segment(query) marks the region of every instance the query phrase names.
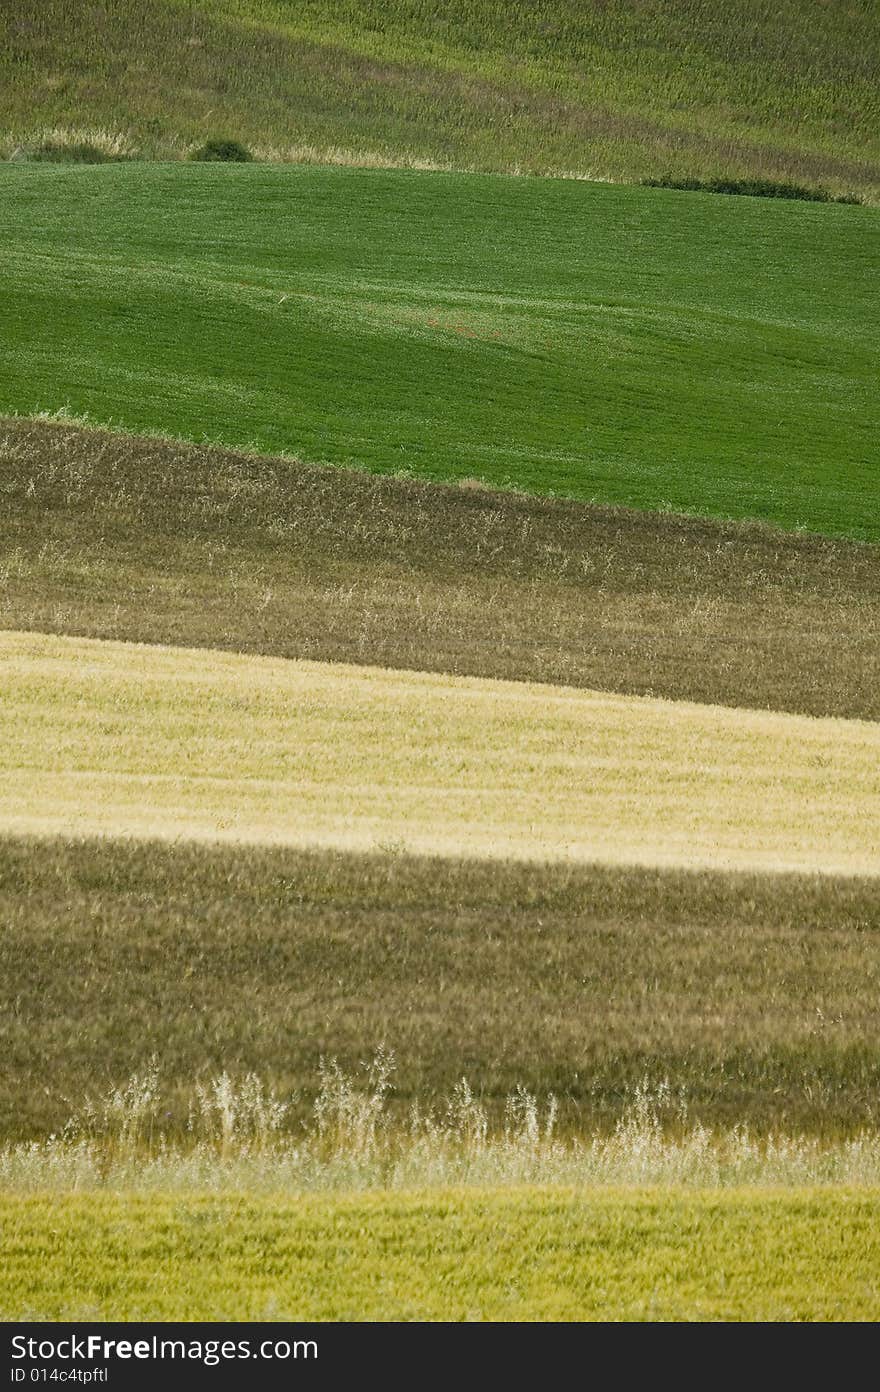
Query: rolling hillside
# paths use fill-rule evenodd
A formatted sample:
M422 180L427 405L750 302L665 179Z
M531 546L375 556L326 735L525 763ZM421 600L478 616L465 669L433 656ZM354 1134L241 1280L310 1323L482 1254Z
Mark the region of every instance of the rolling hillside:
M452 0L440 6L417 0L146 0L133 9L125 0L82 6L63 0L20 0L0 14L0 130L6 152L86 140L111 150L175 159L209 135L231 135L250 144L265 158L421 163L495 171L572 172L622 181L670 172L687 175L756 175L876 194L880 185L880 16L873 0L830 6L819 0L730 0L721 7L696 0L541 0L501 4L494 0Z
M0 409L28 414L65 408L134 430L150 430L435 480L467 478L612 503L765 520L827 533L878 539L877 212L871 209L499 177L224 165L81 168L1 166L4 294Z
M847 1135L874 1120L877 878L835 878L831 870L876 867L878 547L863 543L344 470L49 422L8 419L0 428L0 618L5 629L44 629L60 637L7 632L0 647L3 780L0 905L9 1000L0 1127L11 1139L62 1127L73 1100L124 1079L155 1048L180 1100L205 1068L253 1069L308 1107L321 1054L354 1064L385 1041L398 1055L394 1109L438 1098L466 1071L496 1114L517 1085L560 1096L567 1125L615 1125L641 1078L670 1078L704 1121ZM498 852L558 860L555 866L498 859ZM591 685L665 700L595 696ZM667 861L665 871L606 862ZM800 864L806 875L777 874L779 864Z
M511 0L93 0L18 0L0 10L0 1319L353 1319L875 1319L880 1147L877 936L880 931L880 242L880 10L875 0ZM218 137L249 147L220 163L194 148Z

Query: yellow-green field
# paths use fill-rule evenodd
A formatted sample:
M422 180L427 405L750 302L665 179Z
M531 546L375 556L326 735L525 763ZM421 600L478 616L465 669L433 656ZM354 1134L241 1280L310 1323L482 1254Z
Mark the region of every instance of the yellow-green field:
M0 1285L0 1317L57 1319L578 1320L875 1320L880 1318L880 1192L868 1189L733 1192L521 1190L305 1197L80 1195L0 1198L4 1265Z
M880 871L880 725L868 722L822 719L611 695L556 687L7 632L1 636L0 829L16 833L103 833L363 848L387 847L462 855L871 874Z

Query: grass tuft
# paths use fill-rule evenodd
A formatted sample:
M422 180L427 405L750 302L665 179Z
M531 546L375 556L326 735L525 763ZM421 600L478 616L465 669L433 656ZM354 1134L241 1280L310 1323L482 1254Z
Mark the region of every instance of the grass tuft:
M220 162L245 163L253 161L254 157L251 151L237 141L227 138L212 138L195 149L189 157L195 162Z
M334 1059L322 1061L311 1118L293 1133L283 1128L289 1105L253 1072L237 1079L226 1071L191 1088L186 1137L170 1140L156 1063L73 1116L60 1132L44 1140L6 1145L0 1152L0 1191L14 1193L119 1190L131 1192L335 1192L518 1187L523 1186L721 1188L880 1185L880 1134L870 1129L837 1141L796 1134L753 1135L745 1124L719 1131L690 1118L686 1096L645 1078L626 1094L612 1132L556 1135L557 1103L552 1095L543 1104L521 1084L505 1099L500 1127L464 1078L438 1107L412 1102L407 1122L396 1121L387 1107L396 1063L393 1054L383 1049L357 1073L347 1074Z
M8 158L17 163L83 164L100 164L126 162L137 157L138 151L130 136L122 132L92 127L75 126L47 128L30 133L17 143L8 147Z

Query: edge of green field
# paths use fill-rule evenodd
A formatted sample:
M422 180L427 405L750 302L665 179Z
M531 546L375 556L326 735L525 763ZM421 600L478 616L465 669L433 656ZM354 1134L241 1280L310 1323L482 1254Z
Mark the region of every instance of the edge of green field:
M5 370L0 409L24 415L63 410L132 430L228 444L432 480L480 479L490 484L634 507L764 519L786 527L877 540L876 443L880 423L876 391L875 210L550 180L293 166L138 165L83 168L0 165L5 241Z

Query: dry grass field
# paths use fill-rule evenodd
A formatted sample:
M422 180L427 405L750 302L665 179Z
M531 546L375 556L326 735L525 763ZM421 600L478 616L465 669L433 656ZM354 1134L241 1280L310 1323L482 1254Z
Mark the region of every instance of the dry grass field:
M390 845L417 852L633 864L874 874L880 872L880 726L872 723L728 709L518 683L9 632L1 634L2 704L0 708L0 828L8 832L103 834L369 849Z
M677 1129L682 1096L691 1122L730 1128L742 1123L762 1134L847 1137L878 1126L880 999L880 880L784 875L420 858L389 850L367 854L166 842L2 837L0 841L0 1137L12 1141L59 1135L72 1114L158 1059L164 1100L155 1106L155 1126L182 1137L195 1083L228 1070L237 1080L253 1071L291 1105L292 1136L310 1116L322 1056L357 1074L383 1043L395 1056L389 1111L405 1125L411 1105L439 1106L464 1075L497 1124L506 1099L521 1085L542 1101L555 1093L566 1134L613 1130L642 1081L672 1088L661 1122Z
M569 685L706 703L880 719L880 547L759 526L611 508L474 487L445 486L152 439L135 438L58 421L0 420L0 628L21 629Z

